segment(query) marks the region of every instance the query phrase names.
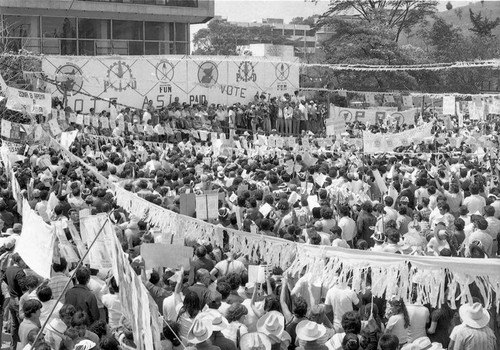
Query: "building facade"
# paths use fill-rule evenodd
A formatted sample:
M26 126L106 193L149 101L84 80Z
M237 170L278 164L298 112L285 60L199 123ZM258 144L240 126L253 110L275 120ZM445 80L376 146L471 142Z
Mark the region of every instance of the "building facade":
M316 49L317 43L315 31L309 25L297 24L286 24L283 19L273 18L264 18L261 23L255 22L229 22L242 28L248 27L271 26L273 31L283 35L290 39L292 41L294 50L294 56L299 58L303 61L316 61ZM249 39L249 42L245 45L259 44L258 39L252 40Z
M206 23L214 16L214 0L21 0L1 0L0 6L2 38L7 44L8 49L15 51L25 49L34 53L57 55L147 55L190 54L190 24Z

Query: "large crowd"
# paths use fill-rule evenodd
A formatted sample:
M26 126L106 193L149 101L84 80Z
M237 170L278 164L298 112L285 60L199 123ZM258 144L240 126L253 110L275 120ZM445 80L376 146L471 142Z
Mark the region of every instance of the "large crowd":
M246 104L238 103L230 105L202 103L198 104L181 103L177 97L169 106L158 108L154 107L153 101L149 101L144 110L133 108L113 102L108 109L98 112L94 108L90 109L88 116L97 118L95 124L90 120L79 125L84 132L117 137L132 135L153 141L172 141L173 137L177 135L184 137L192 130L222 132L228 135L255 133L269 134L274 133L285 135L298 135L305 131L316 133L324 131L324 124L328 111L325 103L321 103L306 99L298 90L291 96L287 94L280 98L273 97L268 100L265 95L255 95L253 101ZM58 99L55 104L62 109L63 101ZM72 111L79 114L84 111Z
M479 157L474 145L466 144L466 136L478 131L483 124L467 120L464 127L447 127L435 117L426 116L426 121L434 123L433 133L451 138L464 136L464 141L455 148L445 139L392 154L369 155L340 140L327 149L311 149L312 164L289 148L282 151L283 162L275 152L250 157L248 152L214 157L207 164L206 155L187 145L190 137L184 130L206 128L252 144L253 140L244 130L298 134L302 131L312 131L305 136L313 146L324 125L325 109L295 96L261 101L259 95L248 107L190 106L176 101L162 112L150 107L141 112L112 106L108 118L115 118L116 127L108 133L70 123L69 128L83 131L69 148L73 153L96 168L102 176L150 202L169 210L180 213L180 195L215 190L225 194L218 204L218 218L210 220L213 224L301 243L387 253L489 259L497 258L500 226L500 192L496 159L498 147L495 122L481 128L494 145ZM14 163L14 173L31 208L46 222L61 221L69 240L73 243L71 231L80 232L79 212L112 213L116 234L133 267L156 303L165 325L162 334L162 349L195 348L201 350L309 350L410 349L497 350L498 316L494 307L488 309L480 291L472 289L471 302L454 309L446 302L436 307L421 304L417 297L418 282L414 283L414 295L408 303L394 296L374 297L368 287L363 291L353 290L349 283L319 284L310 282L306 274L294 279L279 267L266 269L265 283L249 283L248 265L258 263L232 249L227 239L221 247L201 241L195 243L189 271L172 266L161 270L146 271L140 252L140 244L153 242L157 229L138 216L128 213L116 205L113 193L100 185L92 173L53 148L41 146ZM52 264L52 276L47 281L36 275L15 251L16 240L22 231L22 221L4 169L0 205L2 294L4 332L10 333L11 349L68 350L98 349L107 350L135 348L130 319L125 318L119 296L121 288L109 272L84 266L78 268L71 282L69 276L74 267L62 257ZM144 131L169 122L172 134L157 132L144 140L179 142L166 149L160 145L137 142L132 131L125 133L119 125L121 119ZM193 141L209 148L213 140L199 138ZM380 175L389 192L382 193L376 174ZM87 133L114 136L95 141ZM295 166L292 172L284 165L291 160ZM37 333L46 322L41 337Z

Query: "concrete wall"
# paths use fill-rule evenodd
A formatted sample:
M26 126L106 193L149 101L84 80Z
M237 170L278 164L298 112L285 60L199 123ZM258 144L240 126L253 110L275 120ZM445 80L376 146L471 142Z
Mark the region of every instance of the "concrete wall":
M166 22L205 23L213 17L214 13L214 0L198 0L198 7L180 7L156 5L151 5L124 3L61 0L0 0L0 11L2 14L21 15L64 16L69 16L91 18L113 19L128 20L140 20Z

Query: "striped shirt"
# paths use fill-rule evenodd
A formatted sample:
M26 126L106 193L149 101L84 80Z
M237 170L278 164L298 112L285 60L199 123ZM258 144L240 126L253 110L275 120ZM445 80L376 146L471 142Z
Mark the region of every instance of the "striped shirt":
M450 340L454 342L454 346L451 350L495 350L496 344L496 339L493 331L487 326L479 329L475 329L467 326L464 323L455 327L452 331L450 335Z
M63 291L66 284L69 279L69 277L59 272L55 272L48 282L48 286L51 288L52 292L52 299L56 299L60 296ZM67 290L71 289L73 286L73 282L70 282L68 286ZM60 301L60 302L64 304L65 302L65 296L63 295Z

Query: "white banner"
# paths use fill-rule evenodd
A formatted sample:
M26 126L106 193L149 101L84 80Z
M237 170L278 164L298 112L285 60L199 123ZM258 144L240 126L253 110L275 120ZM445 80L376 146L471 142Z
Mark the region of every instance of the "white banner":
M346 120L343 115L342 113L339 113L334 109L339 108L334 105L330 103L330 116L326 121L326 132L327 136L338 135L339 135L346 131Z
M6 93L7 101L6 106L8 109L20 112L35 114L41 114L46 115L51 112L51 95L47 93L36 92L7 87Z
M42 61L42 70L50 77L64 83L68 91L69 106L75 111L88 112L91 107L98 111L109 108L109 100L115 100L119 103L144 110L150 100L156 108L166 107L178 97L180 103L202 103L206 100L210 103L232 104L237 102L247 103L253 100L255 94L265 94L267 101L272 96L280 96L288 92L291 96L299 87L299 72L298 59L289 62L263 57L229 57L207 56L202 59L198 56L149 56L145 57L131 56L103 56L93 57L43 56ZM53 87L52 95L65 95L64 90ZM98 98L84 95L81 93L89 94Z
M44 278L50 278L52 261L54 251L55 239L55 235L52 227L43 221L43 219L39 216L30 207L29 203L24 198L23 205L23 222L21 234L16 243L15 250L32 270Z
M432 123L428 123L421 126L400 133L392 134L375 134L365 131L363 133L363 140L364 150L366 153L391 152L396 148L402 146L408 146L412 143L420 143L426 138L431 136Z
M449 95L447 96L443 96L443 114L448 115L455 115L456 111L455 108L455 96Z
M391 111L368 109L369 110L361 109L356 109L334 106L330 110L330 118L335 118L343 117L346 122L355 122L357 121L372 125L382 123L389 117L397 123L401 125L404 124L411 125L415 125L414 118L416 109L411 109L404 111Z

